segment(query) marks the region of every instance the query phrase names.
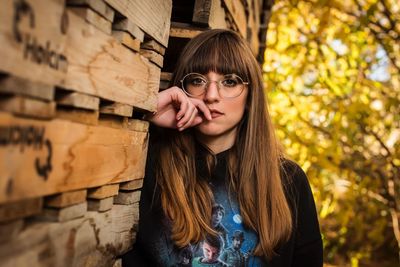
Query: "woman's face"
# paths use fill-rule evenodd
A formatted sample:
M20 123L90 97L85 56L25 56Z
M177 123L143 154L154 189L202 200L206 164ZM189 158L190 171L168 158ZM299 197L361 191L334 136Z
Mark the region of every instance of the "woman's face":
M230 143L233 145L236 135L238 125L242 118L245 111L246 102L248 93L248 88L244 84L244 89L240 95L234 98L224 98L220 95L217 82L210 82L205 93L201 96L195 97L203 100L210 110L213 119L209 121L205 119L196 128L197 137L206 143L215 141L217 139L222 142ZM227 74L221 74L213 72L203 75L210 81L219 81Z

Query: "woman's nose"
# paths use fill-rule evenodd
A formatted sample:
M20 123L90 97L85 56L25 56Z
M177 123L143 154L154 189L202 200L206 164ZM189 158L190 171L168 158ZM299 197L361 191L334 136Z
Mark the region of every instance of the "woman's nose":
M218 101L220 98L219 90L218 86L218 82L216 81L210 81L207 86L206 90L205 99L206 100L210 102Z

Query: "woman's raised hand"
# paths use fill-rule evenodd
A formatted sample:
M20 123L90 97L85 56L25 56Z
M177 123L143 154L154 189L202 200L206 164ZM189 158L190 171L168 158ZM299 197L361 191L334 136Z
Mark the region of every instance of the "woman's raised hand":
M180 88L174 86L159 93L157 103L157 113L147 116L148 120L156 125L161 127L177 129L181 131L199 124L205 119L210 120L212 119L211 114L208 108L202 100L188 97Z

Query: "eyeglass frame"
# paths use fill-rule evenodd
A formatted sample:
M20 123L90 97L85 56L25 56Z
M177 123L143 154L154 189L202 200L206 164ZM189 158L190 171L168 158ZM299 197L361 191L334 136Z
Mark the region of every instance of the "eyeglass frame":
M221 83L222 79L216 81L212 80L210 80L202 74L200 73L193 72L185 75L183 77L180 81L183 90L188 96L193 97L198 97L205 94L209 85L212 82L217 82L218 92L222 99L232 99L240 96L244 90L244 87L243 88L237 96L231 97L222 96L220 93L220 81ZM207 81L205 90L203 94L199 95L194 95L189 93L184 87L184 86L183 82L185 78L192 74L196 74L201 76L204 77L206 81ZM250 82L246 82L238 75L234 73L229 73L231 74L225 74L224 77L228 75L234 75L239 78L242 82L243 87L244 86L247 86L251 83Z

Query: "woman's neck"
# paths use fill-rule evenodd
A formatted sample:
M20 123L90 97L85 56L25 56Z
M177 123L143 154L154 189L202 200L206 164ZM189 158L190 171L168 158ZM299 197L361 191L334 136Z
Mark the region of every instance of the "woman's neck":
M198 132L196 132L196 138L200 143L204 145L208 148L215 154L217 154L226 150L230 149L234 145L236 137L237 130L237 126L231 130L232 131L227 132L222 135L218 136L214 136L204 135Z

